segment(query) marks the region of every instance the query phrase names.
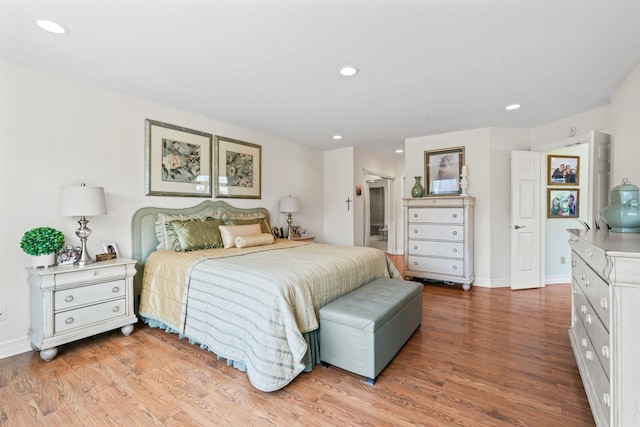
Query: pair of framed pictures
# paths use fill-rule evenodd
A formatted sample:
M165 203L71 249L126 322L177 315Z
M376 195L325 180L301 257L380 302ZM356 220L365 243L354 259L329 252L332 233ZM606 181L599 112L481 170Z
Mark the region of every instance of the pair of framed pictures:
M261 146L254 144L220 136L214 138L211 134L148 119L146 123L145 176L146 195L157 196L212 197L212 188L215 189L215 198L238 198L261 199Z
M579 186L580 156L547 155L547 218L579 218L579 205L580 189L575 187Z

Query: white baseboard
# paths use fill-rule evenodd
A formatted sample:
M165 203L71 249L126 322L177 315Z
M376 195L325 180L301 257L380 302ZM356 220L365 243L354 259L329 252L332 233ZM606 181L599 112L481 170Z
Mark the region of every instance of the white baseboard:
M570 274L568 275L551 275L545 276L545 284L562 284L571 283L572 279Z
M495 279L490 279L486 278L476 277L472 285L473 286L489 288L497 288L510 287L510 282L509 278Z
M17 339L0 343L0 359L6 358L32 350L29 339L26 337Z

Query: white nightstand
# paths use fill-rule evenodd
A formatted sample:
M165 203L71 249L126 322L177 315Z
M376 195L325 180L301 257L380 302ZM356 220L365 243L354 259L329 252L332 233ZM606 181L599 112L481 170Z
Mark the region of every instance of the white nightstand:
M125 337L131 334L137 319L134 313L133 302L133 278L136 274L135 265L137 260L121 258L113 260L98 262L81 267L74 265L63 265L45 268L27 268L29 275L28 279L31 293L31 327L28 334L33 350L40 350L40 357L45 361L51 361L57 354L57 346L120 327Z

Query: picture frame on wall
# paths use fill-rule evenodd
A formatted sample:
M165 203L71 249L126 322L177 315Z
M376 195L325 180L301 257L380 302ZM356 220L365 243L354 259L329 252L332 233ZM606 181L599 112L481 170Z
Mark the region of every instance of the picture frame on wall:
M153 120L146 118L145 177L145 195L150 196L207 197L211 197L212 193L210 181L212 173L212 134L198 131Z
M580 160L580 156L552 155L553 154L547 156L547 165L548 185L579 185Z
M460 176L464 162L464 146L443 149L426 151L424 153L424 163L426 182L425 196L444 195L457 195L461 193L460 184Z
M547 218L579 218L579 198L580 190L572 188L554 189L549 188L547 196Z
M215 135L214 165L215 172L214 176L215 198L238 198L261 199L261 146L255 144Z

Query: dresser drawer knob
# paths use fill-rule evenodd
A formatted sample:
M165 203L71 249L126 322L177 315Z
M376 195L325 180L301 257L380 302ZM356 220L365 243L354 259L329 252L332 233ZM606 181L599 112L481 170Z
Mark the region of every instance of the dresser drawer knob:
M120 290L121 289L117 286L115 286L112 288L112 292L115 293L119 292Z
M603 404L608 407L610 407L611 402L610 400L610 396L608 393L604 393L602 397Z
M415 228L413 232L415 233L413 234L416 234L418 233L418 230L416 229Z
M574 267L575 268L577 264L576 261L572 260L571 264L573 268Z
M594 252L590 250L586 250L585 253L587 256L587 257L591 258L594 254Z
M587 313L587 309L586 305L582 305L580 308L580 312L583 314L586 314Z
M607 310L608 308L608 302L607 298L601 298L600 301L600 306L603 310Z
M93 270L92 273L93 276L96 276L98 274L97 270Z
M588 324L586 325L591 325L592 323L592 316L590 314L586 314L588 315L585 315L585 322Z
M585 353L585 357L588 361L592 361L594 358L593 353L591 351L587 350Z
M413 264L415 265L413 266L418 266L418 262L416 261L415 260Z
M72 302L74 299L75 298L71 295L70 295L66 297L65 300L67 302Z
M454 213L452 216L453 218L457 218L457 214Z
M608 359L610 357L610 353L609 348L608 346L602 346L601 351L602 356Z
M65 321L66 324L72 324L74 322L74 318L72 317L68 317Z
M418 214L416 213L414 213L414 218L417 218L418 216Z
M118 312L120 309L120 307L118 306L114 306L112 309L113 312Z
M457 266L455 265L453 265L452 268L453 270L457 270Z
M458 234L457 231L452 231L454 232L451 234L456 235Z
M457 248L453 248L452 252L453 251L455 253L457 253Z
M589 287L590 286L590 282L589 278L585 278L584 282L586 287Z
M414 245L414 249L417 250L418 248L418 246L416 245Z
M582 338L581 340L581 344L585 349L587 346L587 340L586 338Z

